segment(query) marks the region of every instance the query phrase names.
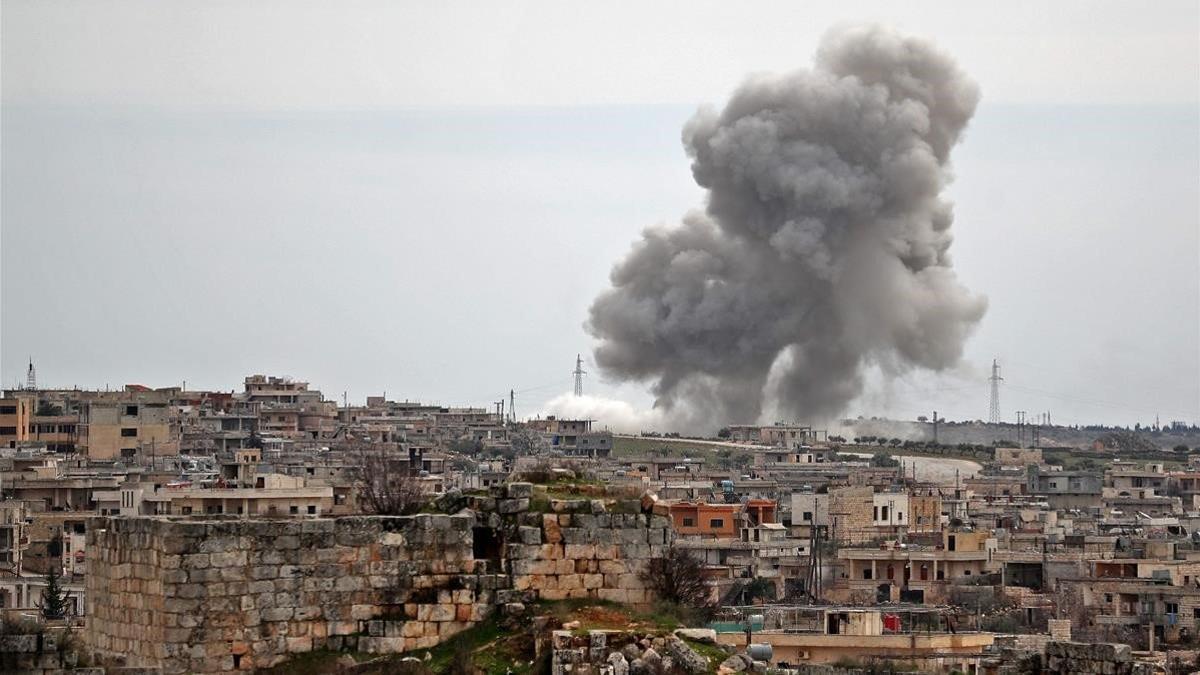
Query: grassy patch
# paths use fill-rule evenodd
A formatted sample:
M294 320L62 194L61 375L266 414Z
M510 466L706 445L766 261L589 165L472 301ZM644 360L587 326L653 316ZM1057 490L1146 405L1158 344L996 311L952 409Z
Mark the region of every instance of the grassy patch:
M425 664L434 674L457 672L457 665L466 660L489 675L501 675L510 671L516 675L533 672L533 635L523 631L514 633L501 627L497 619L492 618L456 635L429 651L431 658ZM425 651L417 651L412 654L424 660Z
M721 663L725 661L730 656L717 645L703 643L683 638L683 641L696 652L707 659L710 667L711 671L715 672Z
M592 599L573 599L558 601L543 601L538 604L538 612L552 616L558 621L564 623L580 621L579 631L585 632L591 629L633 630L653 634L667 634L677 628L703 626L703 621L690 615L688 610L666 603L657 603L650 612L635 611L631 606L609 601Z

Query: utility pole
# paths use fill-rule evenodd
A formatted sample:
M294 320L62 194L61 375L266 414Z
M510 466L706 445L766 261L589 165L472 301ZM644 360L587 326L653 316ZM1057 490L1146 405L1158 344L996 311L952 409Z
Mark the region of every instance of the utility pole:
M933 410L933 441L936 445L938 442L938 424L939 422L937 410Z
M583 394L583 376L585 372L582 367L582 361L581 356L577 353L576 367L573 372L574 378L574 395L580 398Z
M999 384L1003 379L1000 375L1000 368L997 361L994 358L992 368L992 374L989 379L990 383L990 398L989 423L996 424L1001 423L1001 417L999 393Z

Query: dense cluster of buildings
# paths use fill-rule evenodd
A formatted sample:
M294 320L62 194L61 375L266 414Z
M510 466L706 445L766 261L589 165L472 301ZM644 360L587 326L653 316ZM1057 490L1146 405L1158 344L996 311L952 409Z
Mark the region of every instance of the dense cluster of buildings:
M699 562L722 642L735 645L744 627L774 650L776 664L822 663L857 657L902 658L930 671L994 672L1001 649L1038 649L1051 639L1126 643L1153 655L1189 648L1200 631L1200 466L1126 461L1074 470L1049 464L1037 448L998 447L981 469L926 478L911 466L872 457L877 450L832 442L822 432L803 425L731 425L723 455L714 445L688 453L616 453L613 435L584 420L542 418L518 422L499 409L453 408L369 396L365 405L339 405L302 381L252 374L236 392L128 386L119 391L10 389L0 400L0 613L35 617L50 577L59 576L74 618L87 620L88 518L153 516L299 520L362 514L365 456L379 456L431 499L454 494L483 494L519 479L554 485L574 481L643 496L645 517L670 529L672 542ZM896 638L923 630L925 648Z

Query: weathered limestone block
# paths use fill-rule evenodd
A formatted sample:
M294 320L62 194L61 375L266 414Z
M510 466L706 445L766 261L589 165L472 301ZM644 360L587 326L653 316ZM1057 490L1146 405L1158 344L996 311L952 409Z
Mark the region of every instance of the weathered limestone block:
M530 500L527 498L521 498L517 499L503 499L498 501L497 509L500 514L514 514L526 511L529 509Z
M505 485L506 496L510 498L528 498L532 497L533 491L533 486L531 483L516 482Z

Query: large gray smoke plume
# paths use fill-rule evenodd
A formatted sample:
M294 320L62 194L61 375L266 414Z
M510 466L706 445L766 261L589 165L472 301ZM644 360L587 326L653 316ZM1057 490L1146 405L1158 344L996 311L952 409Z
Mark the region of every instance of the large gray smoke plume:
M715 426L770 417L817 421L839 414L862 389L864 367L875 363L891 374L914 366L941 370L958 362L965 339L984 313L987 301L961 287L948 260L952 206L938 196L949 181L948 156L978 104L978 88L948 56L927 43L880 27L857 27L833 31L822 40L813 70L751 77L735 92L723 111L702 108L684 128L683 139L697 183L709 191L706 211L688 213L679 226L649 228L610 275L613 285L592 304L588 329L599 341L595 360L608 375L627 380L652 380L657 406L674 422Z

